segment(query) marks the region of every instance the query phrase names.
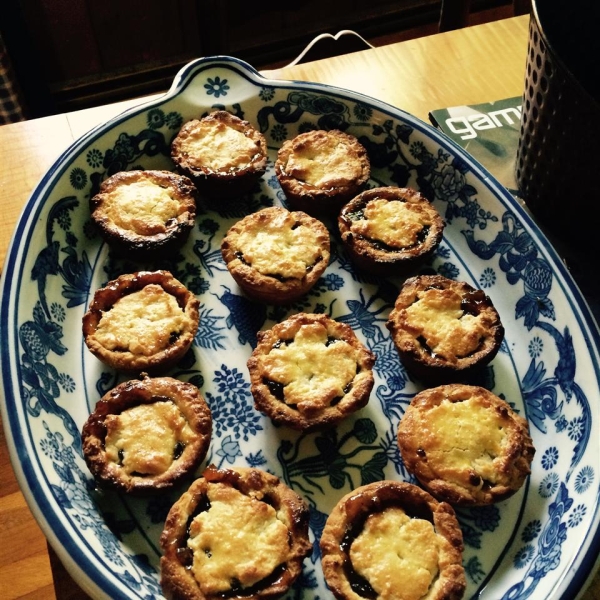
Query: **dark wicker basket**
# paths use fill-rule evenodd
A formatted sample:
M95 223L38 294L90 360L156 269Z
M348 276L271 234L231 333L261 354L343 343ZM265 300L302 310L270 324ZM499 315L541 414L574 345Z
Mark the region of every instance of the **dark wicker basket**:
M590 6L597 3L572 0L568 3L549 0L541 0L538 7L534 1L531 15L520 138L516 162L516 178L521 193L527 205L539 221L565 242L592 246L593 236L599 234L600 219L596 216L600 196L598 183L600 167L600 106L596 76L600 33L597 6L589 13Z

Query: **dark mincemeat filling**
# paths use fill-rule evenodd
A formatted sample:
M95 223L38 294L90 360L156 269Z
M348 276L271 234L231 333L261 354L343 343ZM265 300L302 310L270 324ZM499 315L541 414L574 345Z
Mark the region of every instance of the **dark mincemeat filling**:
M488 300L486 294L481 290L475 290L465 295L461 303L461 309L467 313L477 316L488 304Z

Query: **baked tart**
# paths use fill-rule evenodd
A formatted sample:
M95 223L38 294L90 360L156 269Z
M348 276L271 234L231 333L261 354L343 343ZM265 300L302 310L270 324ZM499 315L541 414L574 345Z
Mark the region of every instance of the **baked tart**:
M416 485L398 481L385 480L362 486L341 498L327 519L320 542L323 572L327 585L338 600L458 600L463 597L466 582L462 561L463 542L462 533L453 509L449 504L438 501Z
M301 134L290 140L284 142L278 152L275 167L276 175L290 207L296 210L301 210L315 216L326 214L333 214L337 215L343 204L359 193L370 177L370 161L365 149L356 137L338 130L313 130Z
M102 237L116 253L135 259L146 260L162 257L180 248L188 238L195 222L197 190L189 178L168 171L158 170L136 170L119 172L105 180L101 185L98 193L90 199L91 217Z
M192 179L200 193L211 198L229 199L247 193L262 176L266 170L267 162L267 146L266 139L251 123L223 110L217 110L200 119L193 119L184 124L171 144L171 156L178 171Z
M314 286L328 266L330 257L330 237L327 228L318 220L301 211L291 212L281 207L269 207L247 216L236 223L228 230L221 244L222 256L231 275L246 294L253 299L272 304L290 303L304 295Z
M464 380L489 363L496 355L504 338L504 329L500 317L491 300L482 290L474 288L465 282L455 281L439 275L421 275L407 279L402 287L386 324L404 366L417 377L432 383L444 383Z
M313 551L308 534L309 511L305 502L274 475L254 468L218 469L211 464L172 507L166 520L160 543L163 554L160 562L162 591L169 600L221 600L225 598L257 599L278 598L287 592L301 572L303 560Z
M401 420L398 429L398 444L405 466L432 495L454 505L488 505L508 498L521 488L528 475L535 452L526 419L517 414L507 402L482 387L462 384L448 384L420 391L412 400Z
M128 372L154 372L169 368L179 361L191 346L198 328L199 320L199 300L167 270L153 271L141 271L120 276L95 292L89 307L83 318L82 327L85 342L90 351L100 360L116 370Z
M100 486L128 493L153 493L169 489L186 477L192 476L206 456L210 443L212 427L212 419L210 409L197 387L170 377L153 378L145 375L139 380L127 381L118 385L102 397L82 428L82 444L83 456L90 471Z
M379 187L362 192L343 206L338 219L338 225L342 242L354 264L359 268L375 275L384 276L404 275L422 263L434 253L442 239L445 223L436 209L427 199L414 189L393 187Z
M367 404L374 383L373 370L375 355L360 342L349 325L337 321L324 314L298 313L279 323L268 330L257 332L258 343L247 363L250 375L251 389L256 409L267 415L276 425L284 425L300 431L310 431L332 427Z

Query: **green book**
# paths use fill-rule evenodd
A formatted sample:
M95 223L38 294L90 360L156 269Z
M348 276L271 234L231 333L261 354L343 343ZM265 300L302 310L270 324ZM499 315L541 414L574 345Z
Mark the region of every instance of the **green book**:
M430 122L461 146L496 177L501 183L513 193L517 193L517 186L514 171L519 136L522 107L522 96L482 104L459 106L435 110L429 113Z

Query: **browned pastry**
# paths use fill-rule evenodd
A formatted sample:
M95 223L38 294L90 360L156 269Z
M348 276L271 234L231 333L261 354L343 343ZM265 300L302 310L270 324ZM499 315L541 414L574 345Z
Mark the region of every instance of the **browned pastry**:
M293 209L304 211L312 215L337 214L344 203L359 193L370 177L370 163L366 150L354 136L338 130L314 130L300 134L291 140L286 140L279 150L275 164L276 175L290 205Z
M265 172L267 164L267 145L264 136L250 123L226 111L219 110L211 113L203 118L191 120L185 123L173 141L171 147L171 156L178 170L192 179L200 192L208 197L228 199L247 193Z
M482 290L476 289L464 282L455 281L439 275L421 275L406 280L399 294L386 324L404 366L419 378L432 383L443 383L462 380L487 364L495 357L504 338L504 329L500 317L491 300Z
M265 599L278 598L287 592L301 572L303 560L313 550L308 535L309 512L306 503L294 492L275 476L255 468L218 469L211 465L191 486L171 508L160 539L163 554L160 563L163 594L170 600L220 600L224 598Z
M514 412L508 403L484 388L461 384L448 384L422 391L415 396L401 419L398 430L398 443L405 466L432 495L455 505L486 505L503 500L520 489L529 473L535 452L526 419Z
M145 493L158 492L170 488L185 478L191 476L205 458L210 444L212 425L212 419L210 409L196 386L168 377L151 378L144 374L141 380L131 380L117 386L102 397L82 428L82 448L84 457L90 471L101 486L129 493Z
M193 342L199 323L199 302L194 295L168 271L141 271L120 276L96 291L88 309L83 318L82 328L85 342L90 351L101 361L117 370L132 372L155 372L169 368L182 358Z
M291 212L281 207L269 207L247 216L236 223L229 229L222 242L221 249L223 258L231 275L248 296L259 301L275 304L290 303L307 293L315 284L326 269L330 258L330 239L328 230L321 222L301 211Z
M323 571L327 585L338 600L461 600L466 587L466 581L462 562L463 540L461 530L452 507L448 503L439 502L421 488L405 482L385 480L362 486L343 497L329 515L320 541Z
M197 190L189 178L166 171L156 170L135 170L119 172L105 180L101 185L99 192L90 199L91 217L105 241L118 253L136 259L152 259L174 251L186 241L195 223Z
M270 417L274 423L288 426L296 430L309 431L332 427L367 404L374 382L372 369L376 357L358 339L350 327L323 314L298 313L268 330L259 332L257 345L248 362L252 392L256 408Z
M343 243L349 253L350 258L358 267L375 275L388 276L405 274L433 254L442 239L445 223L433 205L417 191L409 188L387 187L381 187L364 191L344 205L338 218L338 225Z

